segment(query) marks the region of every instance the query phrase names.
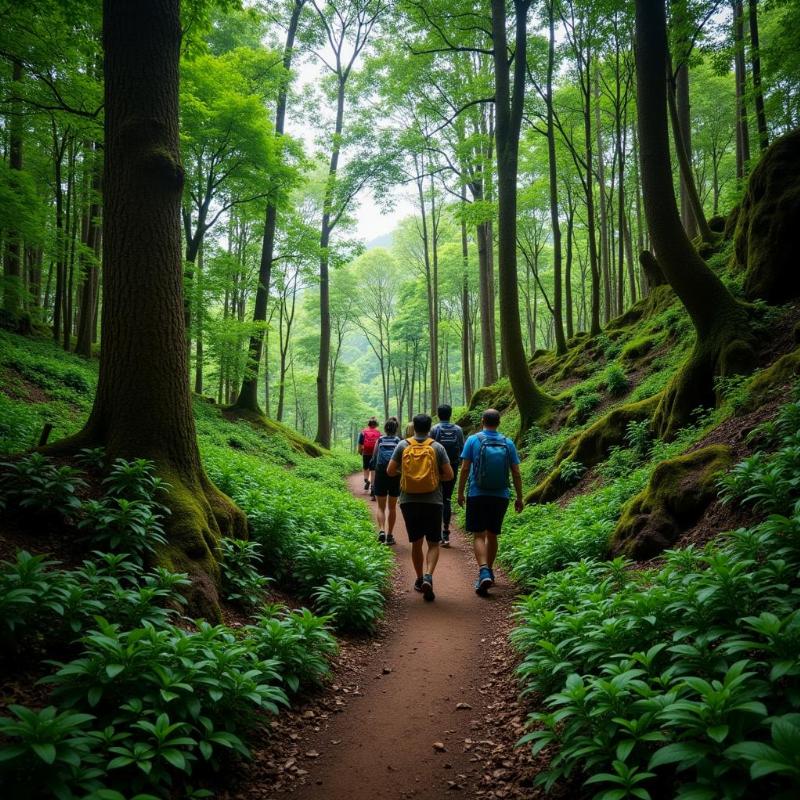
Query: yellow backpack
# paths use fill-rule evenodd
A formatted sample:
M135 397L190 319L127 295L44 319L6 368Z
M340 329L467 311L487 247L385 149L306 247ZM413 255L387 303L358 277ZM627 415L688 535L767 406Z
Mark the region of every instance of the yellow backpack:
M403 450L401 465L401 490L408 494L420 494L434 492L439 486L440 480L437 454L432 445L434 440L429 438L421 442L413 437L407 438L408 446Z

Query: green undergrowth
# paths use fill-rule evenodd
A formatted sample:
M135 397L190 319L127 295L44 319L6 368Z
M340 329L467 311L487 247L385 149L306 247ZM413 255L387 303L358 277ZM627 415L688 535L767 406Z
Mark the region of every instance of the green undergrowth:
M717 538L701 549L693 546L667 553L662 567L641 570L622 558L605 563L591 557L526 582L531 593L519 602L512 640L524 658L517 670L525 691L543 698L543 708L530 716L531 731L523 738L537 754L543 747L554 747L548 768L538 779L548 787L563 779L579 780L595 798L693 798L796 797L800 791L800 476L800 401L784 406L775 421L760 426L750 438L761 449L719 480L724 502L744 504L765 516L762 522Z
M269 581L258 572L259 556L252 543L228 541L224 550L222 594L229 600L244 600L256 610L249 623L236 628L186 618L182 613L187 576L148 566L165 539L166 508L162 502L170 488L157 478L151 462L118 460L106 466L101 451L83 451L77 467L59 466L37 453L0 465L0 510L13 515L22 512L40 526L56 526L82 547L86 555L79 566L69 568L55 560L19 549L14 560L0 562L0 652L5 670L23 663L39 674L49 693L41 707L12 704L0 719L0 781L13 797L112 798L138 793L159 796L203 797L209 793L191 787L236 758L248 756L247 735L263 714L274 715L290 704L293 696L325 681L337 644L330 627L333 617L268 603L264 592ZM80 499L89 484L100 488L95 498Z

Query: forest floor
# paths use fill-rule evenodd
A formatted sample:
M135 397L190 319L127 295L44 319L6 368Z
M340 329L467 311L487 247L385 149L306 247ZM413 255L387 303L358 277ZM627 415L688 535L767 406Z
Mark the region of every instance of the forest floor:
M511 610L518 590L498 571L498 584L485 599L474 593L476 570L468 538L454 530L450 548L442 548L434 577L435 601L429 604L413 588L414 575L406 532L398 509L395 579L384 622L375 639L344 641L331 685L305 705L273 722L271 733L254 746L254 762L240 775L240 782L219 795L228 799L293 797L299 800L437 800L448 797L514 800L539 796L532 780L545 759L532 760L529 748L513 746L523 733L526 710L519 702L514 671L518 658L508 643ZM350 491L376 509L365 494L360 474L349 478Z

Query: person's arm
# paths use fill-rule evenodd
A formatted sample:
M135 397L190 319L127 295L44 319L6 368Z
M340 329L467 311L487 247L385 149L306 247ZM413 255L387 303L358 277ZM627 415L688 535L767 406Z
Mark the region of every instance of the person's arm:
M521 472L519 464L512 464L511 469L516 497L514 506L516 513L520 513L523 509L524 504L523 499L522 481Z
M466 501L465 496L465 489L469 473L471 469L471 461L468 459L462 458L461 467L458 484L457 501L459 506L463 507Z
M358 454L363 456L363 452L364 448L363 447L364 435L362 431L359 435L358 440Z

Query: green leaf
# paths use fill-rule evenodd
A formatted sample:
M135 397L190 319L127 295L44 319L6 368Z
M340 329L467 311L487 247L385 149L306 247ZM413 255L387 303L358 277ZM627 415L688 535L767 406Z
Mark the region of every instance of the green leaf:
M57 754L56 746L51 743L32 743L31 746L32 750L37 754L42 761L49 765L54 764Z

